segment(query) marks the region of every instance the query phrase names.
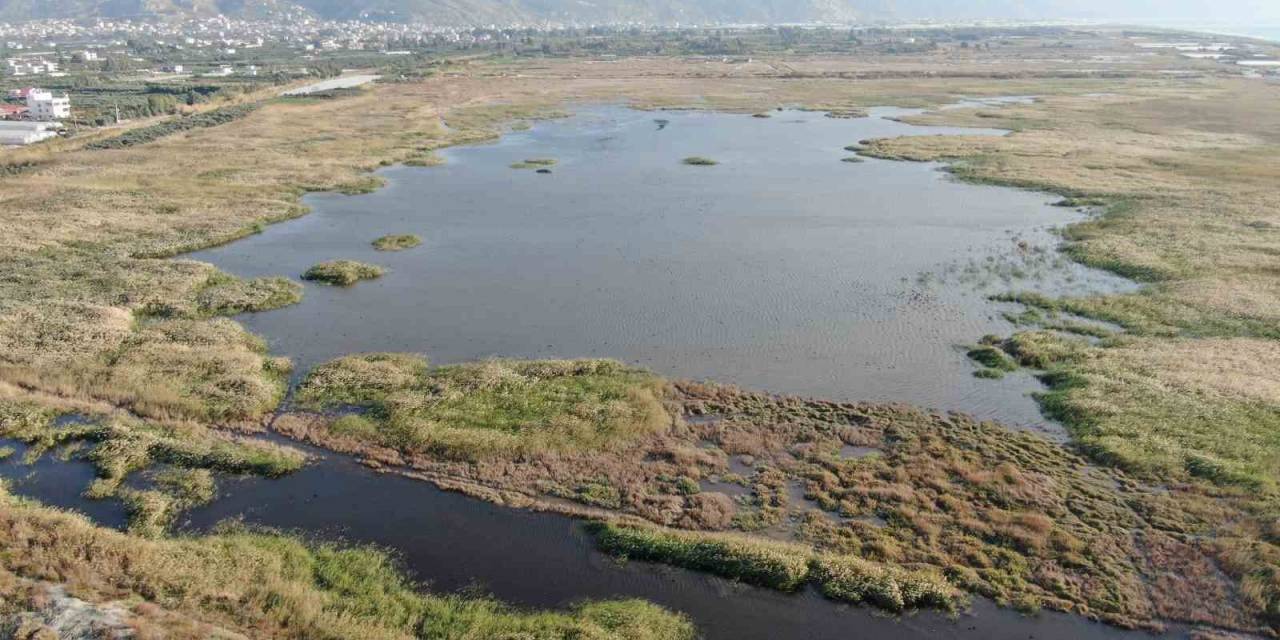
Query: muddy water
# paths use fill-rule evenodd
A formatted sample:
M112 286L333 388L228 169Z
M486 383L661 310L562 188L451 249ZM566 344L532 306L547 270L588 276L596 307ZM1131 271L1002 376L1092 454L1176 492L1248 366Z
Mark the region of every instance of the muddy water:
M1080 219L1083 213L1049 206L1051 195L953 182L936 165L873 160L846 164L843 147L871 137L949 133L1001 135L999 131L916 127L886 119L907 114L904 110L877 109L870 118L832 119L818 113L783 111L766 120L741 115L593 108L486 145L448 150L443 167L385 169L386 188L361 197L323 194L306 198L314 213L233 244L188 256L245 276L300 274L316 262L345 257L386 266L388 275L347 289L308 284L302 304L240 319L305 371L321 361L356 351L414 351L442 364L491 357L615 357L676 377L709 378L766 390L844 399L900 401L1027 425L1043 423L1028 392L1037 386L1030 376L1014 375L1001 382L977 380L959 345L1013 328L983 294L1030 288L1052 293L1123 288L1123 281L1075 265L1048 265L1056 240L1048 228ZM416 233L425 246L397 254L374 251L369 242L387 233ZM548 175L509 167L531 157L559 160ZM697 168L680 163L685 156L711 156L719 166Z

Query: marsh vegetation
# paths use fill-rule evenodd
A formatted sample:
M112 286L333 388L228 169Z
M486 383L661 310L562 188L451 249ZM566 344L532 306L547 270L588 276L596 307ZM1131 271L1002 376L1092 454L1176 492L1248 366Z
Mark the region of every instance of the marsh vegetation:
M394 234L383 236L373 241L372 246L379 251L401 251L417 247L422 244L422 238L414 234Z
M47 454L86 460L96 470L96 480L81 489L85 497L93 500L120 499L129 507L131 532L148 537L161 537L181 511L212 500L217 491L213 473L236 475L245 474L275 477L296 471L305 463L304 455L292 448L245 439L194 425L165 424L124 416L75 417L69 421L56 410L25 403L0 402L0 437L26 444L25 465ZM129 482L134 476L146 475L153 481L148 489Z
M555 159L549 158L536 158L532 159L526 159L520 162L512 164L511 168L519 170L530 169L545 169L555 165L559 162Z
M1048 385L1040 403L1069 428L1076 449L970 418L900 407L767 396L711 385L675 384L618 363L498 361L432 367L416 356L352 356L313 371L300 395L303 409L279 418L279 431L508 505L570 504L606 521L600 545L622 555L669 562L787 589L812 582L831 597L885 607L954 606L959 590L1023 609L1068 610L1127 626L1156 627L1168 620L1273 635L1280 619L1280 559L1275 532L1278 468L1276 286L1270 272L1277 247L1274 86L1209 77L1187 82L1152 73L1138 82L1045 76L994 82L969 77L826 83L836 62L798 62L803 81L759 79L759 91L741 92L742 78L671 78L622 81L567 60L522 77L485 73L383 87L338 102L274 102L218 126L144 131L91 150L76 141L12 153L0 251L0 377L3 437L92 462L99 477L86 491L127 500L134 526L129 536L6 495L0 514L0 563L0 614L25 616L41 609L50 585L67 585L86 602L127 606L142 624L172 635L208 635L218 630L283 637L690 637L689 622L638 602L589 604L561 613L514 612L485 599L424 595L384 554L235 529L208 537L165 537L176 513L215 494L220 473L284 474L301 462L296 453L243 441L232 430L259 429L280 404L290 365L224 315L297 303L299 287L283 279L243 280L194 261L158 259L240 238L305 212L296 199L307 190L367 192L381 183L367 171L396 162L431 162L440 146L491 139L506 121L550 113L562 98L589 99L632 91L644 105L706 103L750 113L778 104L804 103L851 115L870 103L934 104L971 91L1042 93L1037 103L920 116L918 122L1003 126L1018 132L1003 138L944 136L870 141L855 151L882 158L950 162L961 180L1053 190L1073 206L1104 207L1097 219L1064 230L1071 258L1146 282L1142 291L1064 298L1014 292L1017 330L974 349L991 377L1017 367L1034 369ZM92 416L87 424L55 424L55 416L72 410ZM1119 329L1096 332L1072 317L1106 321ZM843 457L846 446L874 447L880 455ZM1117 97L1084 96L1101 87Z
M670 421L661 403L663 381L645 371L630 368L614 361L491 361L431 368L424 357L396 354L373 354L346 357L319 367L309 375L296 395L300 406L322 412L353 406L362 410L337 417L328 428L331 434L411 454L430 454L452 459L469 459L559 451L616 449L640 436L663 430Z
M683 164L691 166L714 166L719 164L719 162L710 158L699 156L690 156L692 157L687 157L682 160Z
M80 516L50 509L11 496L0 485L0 545L24 552L8 555L0 571L0 630L38 634L59 613L48 606L54 585L69 585L84 608L121 612L119 627L146 635L174 637L260 637L308 639L424 639L512 637L691 640L695 634L688 620L647 603L631 600L582 603L565 612L517 611L485 598L429 594L405 577L390 555L375 549L306 542L285 535L230 526L214 536L148 539L96 527Z
M381 277L386 271L380 266L349 260L335 260L317 264L311 267L302 275L302 279L340 286L350 286L360 281Z

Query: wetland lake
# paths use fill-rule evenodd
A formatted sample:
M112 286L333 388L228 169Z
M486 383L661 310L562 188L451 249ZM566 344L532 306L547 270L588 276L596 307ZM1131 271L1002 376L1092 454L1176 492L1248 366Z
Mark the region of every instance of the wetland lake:
M438 365L487 358L610 357L647 367L669 377L718 380L769 391L840 399L903 402L1022 425L1044 424L1029 393L1038 385L1029 375L1014 375L1000 382L977 380L962 347L989 333L1007 334L1012 326L986 295L1024 288L1054 294L1124 288L1126 281L1067 262L1056 253L1053 227L1079 220L1085 213L1050 205L1052 195L954 182L937 165L868 159L850 163L845 148L867 138L933 134L1004 135L998 130L917 127L892 120L912 111L874 108L868 118L835 119L818 112L776 111L768 118L705 112L650 112L598 106L508 135L496 143L445 150L443 166L385 168L386 187L367 195L314 194L305 199L314 212L231 244L189 255L241 276L298 275L322 260L353 259L384 266L387 275L347 288L308 284L302 304L239 318L304 373L320 362L352 352L421 352ZM425 245L399 253L377 252L369 243L385 234L419 234ZM556 160L549 174L511 166L543 158ZM689 166L682 158L711 157L716 166Z
M1017 289L1056 294L1124 289L1128 282L1062 260L1052 228L1083 218L1085 212L1051 206L1048 194L953 182L937 165L868 159L848 163L845 147L873 137L940 134L1003 135L1002 131L916 127L889 119L912 111L876 108L868 118L836 119L817 112L777 111L768 118L695 112L650 112L595 106L488 144L446 150L441 167L387 167L385 188L361 196L318 194L306 198L314 212L231 244L185 256L243 276L299 275L317 262L348 258L384 266L386 275L348 288L308 284L302 304L237 318L297 364L297 377L334 356L369 351L419 351L438 364L487 358L613 357L677 378L709 378L773 392L918 404L1050 431L1028 394L1039 385L1028 375L979 381L962 348L987 333L1008 333L1013 327L987 295ZM581 523L565 516L508 509L440 490L426 482L364 468L348 457L314 451L314 464L281 479L222 478L218 500L185 515L182 531L205 532L227 519L383 547L395 553L414 577L440 591L458 591L473 586L521 607L564 606L585 598L642 597L690 615L706 638L1125 638L1138 635L1055 612L1028 618L980 599L956 621L931 612L899 618L825 601L814 592L787 595L674 568L614 560L596 551ZM94 473L84 460L58 461L51 453L29 466L21 446L0 467L17 493L84 512L103 524L123 528L127 514L116 504L86 501L80 494ZM370 242L386 234L417 234L424 245L400 252L376 252ZM690 166L681 161L694 155L715 159L715 166ZM557 161L520 170L511 166L543 157Z

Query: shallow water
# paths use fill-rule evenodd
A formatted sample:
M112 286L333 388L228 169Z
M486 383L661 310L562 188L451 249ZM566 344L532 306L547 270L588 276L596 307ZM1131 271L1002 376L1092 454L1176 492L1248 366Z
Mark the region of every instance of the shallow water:
M951 133L1001 135L1000 131L917 127L886 119L912 112L878 108L870 118L834 119L812 112L780 111L768 119L702 112L644 112L604 106L508 135L495 144L447 150L445 166L429 168L396 167L382 171L387 187L364 196L312 195L306 200L315 212L235 243L188 256L245 276L297 275L319 261L344 257L385 265L388 275L347 289L308 284L302 304L240 319L270 341L273 351L294 358L300 372L341 354L370 351L422 351L437 364L500 357L615 357L676 377L713 379L771 391L856 400L900 401L1027 425L1044 423L1027 393L1038 385L1029 375L998 382L976 380L960 346L988 333L1009 333L1013 328L983 295L1015 288L1055 293L1123 288L1124 281L1071 264L1052 265L1031 250L1057 244L1048 228L1080 219L1084 213L1047 206L1046 194L954 182L935 165L873 160L845 164L843 147L871 137ZM377 253L368 243L387 233L417 233L425 246L400 253ZM557 158L550 176L508 166L527 158ZM972 270L967 282L940 285L933 277L962 266ZM1028 279L1011 285L1000 279L1012 255ZM720 166L685 167L682 157L712 156Z

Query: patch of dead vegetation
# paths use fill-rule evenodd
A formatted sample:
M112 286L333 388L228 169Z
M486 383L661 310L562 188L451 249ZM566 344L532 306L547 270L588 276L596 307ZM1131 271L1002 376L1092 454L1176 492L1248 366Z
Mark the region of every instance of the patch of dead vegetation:
M283 415L276 424L284 433L319 445L360 454L376 466L388 466L485 499L631 523L626 530L607 529L605 548L630 557L664 561L728 575L784 576L767 566L753 567L751 545L731 554L698 532L736 531L743 541L801 550L785 566L807 567L808 560L827 554L836 564L862 562L885 571L827 572L848 578L829 595L876 603L894 593L889 580L897 571L932 572L951 586L1018 608L1067 610L1125 626L1157 628L1168 619L1253 631L1264 629L1267 603L1249 596L1251 569L1228 568L1228 547L1248 544L1241 522L1258 522L1245 492L1207 489L1194 483L1156 487L1122 472L1095 466L1051 441L957 415L931 413L907 407L816 401L743 392L725 387L680 382L666 402L675 419L668 429L632 439L626 447L605 453L588 450L531 451L459 461L376 443L333 428L342 417L302 413ZM877 448L877 455L850 457L841 453L849 446ZM733 495L715 489L726 481L748 489ZM641 522L691 531L679 534L644 528ZM770 567L782 557L770 552L760 555Z

